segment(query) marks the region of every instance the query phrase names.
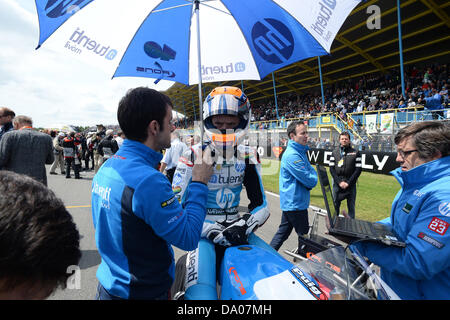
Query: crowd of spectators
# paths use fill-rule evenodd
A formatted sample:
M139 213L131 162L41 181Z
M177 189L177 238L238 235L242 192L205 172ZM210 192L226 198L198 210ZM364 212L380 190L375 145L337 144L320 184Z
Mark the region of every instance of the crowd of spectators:
M373 135L371 139L364 135L360 137L355 136L350 140L352 146L357 150L362 151L366 150L375 151L391 152L395 151L392 135L378 135L374 136ZM324 149L331 150L335 149L338 145L338 139L336 138L331 139L327 138L322 138L316 137L308 140L309 147L314 148Z
M323 104L320 92L300 94L292 93L278 97L277 102L279 119L302 118L307 118L315 116L320 113L332 112L338 114L345 119L347 113L380 110L397 109L425 105L425 100L434 90L441 95L441 102L445 108L448 104L448 64L432 65L419 69L414 66L405 70L405 89L406 99L403 98L401 93L402 89L399 72L396 68L385 74L369 74L356 79L349 79L335 83L325 88L324 95L325 104ZM275 100L266 100L261 103L257 102L252 104L252 121L260 121L277 120Z
M61 174L71 179L71 170L72 168L76 179L82 179L79 172L95 170L95 174L104 162L118 151L125 137L119 126L115 125L105 127L101 124L91 127L78 127L68 126L65 130L32 128L32 118L25 116L15 116L14 111L5 107L0 107L0 141L6 140L0 144L0 170L5 169L28 175L46 184L47 179L44 165L52 163L49 174L57 175L56 169L59 167ZM44 146L38 145L30 139L21 137L21 141L15 142L13 134L17 135L24 132L33 135L39 135L40 139L46 139L51 142ZM47 153L53 154L51 159L43 161L39 158L46 157ZM37 157L37 153L45 155ZM21 120L24 124L20 127ZM13 145L18 143L18 147Z
M431 64L418 68L414 66L405 68L405 98L401 95L402 89L399 69L393 69L385 74L376 73L364 75L358 78L348 79L334 83L324 88L324 96L325 104L323 104L320 89L313 92L305 92L304 94L290 93L278 96L276 105L274 99L257 100L251 101L252 109L251 122L277 120L277 105L279 119L309 118L322 113L332 112L337 113L345 120L347 113L381 110L400 109L426 104L425 98L433 94L433 88L441 97L441 106L446 109L448 105L448 85L449 81L448 64ZM176 123L178 128L193 128L194 118L190 117L186 119L179 119Z

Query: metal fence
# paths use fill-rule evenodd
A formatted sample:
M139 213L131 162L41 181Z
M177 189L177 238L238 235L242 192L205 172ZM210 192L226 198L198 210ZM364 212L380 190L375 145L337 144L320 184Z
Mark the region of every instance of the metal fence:
M315 148L331 150L335 148L339 145L339 133L345 130L350 132L352 145L357 149L361 151L388 152L395 151L394 137L400 128L412 122L439 119L439 120L450 121L450 109L444 109L437 111L431 111L419 106L415 108L411 108L387 110L381 110L359 113L351 113L347 115L347 121L344 121L336 114L331 113L323 114L305 119L286 119L257 122L252 122L245 143L257 147L268 156L277 152L278 148L286 145L288 138L285 130L292 121L302 121L309 127L309 147ZM196 122L194 129L182 130L182 136L192 135L200 137L200 123ZM382 132L383 117L388 114L392 114L393 123L388 131ZM374 126L369 130L368 118L372 117Z

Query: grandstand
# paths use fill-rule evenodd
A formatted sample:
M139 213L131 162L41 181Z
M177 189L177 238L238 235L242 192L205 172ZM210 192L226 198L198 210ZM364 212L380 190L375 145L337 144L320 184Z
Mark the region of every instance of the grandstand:
M321 57L321 70L316 57L298 62L279 70L260 81L233 81L203 84L204 98L214 87L226 85L242 87L252 103L252 114L251 135L264 135L264 139L278 145L283 145L285 128L293 118L308 122L312 145L326 148L332 147L339 132L346 130L350 131L353 142L361 148L379 151L391 151L393 147L392 137L399 128L410 122L431 119L447 120L450 116L448 105L448 69L450 41L450 2L443 0L411 0L401 1L400 9L404 79L403 86L401 81L397 2L392 0L364 1L353 10L333 42L330 55ZM179 127L192 128L195 121L199 119L197 87L176 84L166 92L173 100L177 111L186 114L187 118L179 121ZM441 97L441 109L432 108L426 99L434 88ZM378 26L372 27L367 20L372 17L373 6L379 7ZM322 75L323 96L321 92L320 71ZM280 135L278 139L271 139L271 134Z

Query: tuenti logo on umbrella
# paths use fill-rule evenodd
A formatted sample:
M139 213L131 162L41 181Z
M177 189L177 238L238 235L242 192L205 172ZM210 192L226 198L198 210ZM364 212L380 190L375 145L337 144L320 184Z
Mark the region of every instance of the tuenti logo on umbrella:
M202 65L201 68L202 79L206 81L213 80L214 80L214 75L223 74L225 74L237 72L244 72L246 68L245 63L243 62L236 62L235 64L231 63L224 65L208 66Z
M117 50L109 48L111 46L105 46L99 43L92 38L87 36L84 30L77 28L73 33L70 38L66 43L64 47L73 52L77 54L82 54L84 50L105 58L105 59L109 60L113 60L117 54Z
M328 42L331 37L332 33L331 31L325 32L329 21L331 17L336 6L336 0L321 0L318 4L320 8L318 15L315 22L311 26L312 30L313 30Z
M292 55L294 48L294 39L292 34L287 26L278 20L270 18L267 18L263 21L259 21L254 24L251 35L252 35L253 44L257 52L264 60L273 64L280 64L286 62Z

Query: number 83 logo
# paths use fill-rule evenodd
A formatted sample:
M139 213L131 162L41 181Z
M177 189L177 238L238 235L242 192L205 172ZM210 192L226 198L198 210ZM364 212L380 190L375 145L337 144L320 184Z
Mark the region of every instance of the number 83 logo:
M428 226L429 229L441 235L444 235L446 232L450 224L436 217L434 217Z

